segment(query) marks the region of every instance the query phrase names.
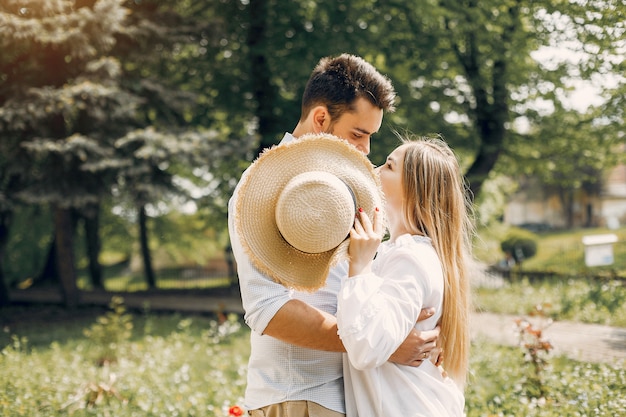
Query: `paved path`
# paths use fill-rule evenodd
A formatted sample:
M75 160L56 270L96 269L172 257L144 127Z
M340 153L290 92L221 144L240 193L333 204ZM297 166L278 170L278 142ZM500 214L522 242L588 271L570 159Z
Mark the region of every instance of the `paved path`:
M626 367L626 328L619 328L570 322L555 322L543 331L544 338L554 346L553 354L562 354L581 361L614 363L621 360ZM185 312L214 312L219 311L243 314L239 293L235 290L204 294L196 292L179 293L164 291L148 293L120 293L127 307L142 309L148 306L152 311L165 310ZM515 346L518 342L515 321L518 316L487 313L475 313L472 318L472 337L484 337L499 344ZM30 303L61 303L61 297L58 292L33 290L31 291L15 291L10 295L13 301ZM112 293L92 291L81 292L79 304L86 305L107 305L110 301Z
M564 355L572 359L588 362L605 363L612 363L621 362L626 366L626 328L619 328L607 326L564 321L555 321L544 328L545 319L533 319L532 324L537 328L543 328L542 338L553 345L552 353L556 355ZM483 312L472 315L472 337L485 337L490 340L503 345L517 346L519 341L519 334L514 320L522 316L504 315ZM506 280L499 275L487 271L484 266L477 265L477 271L482 271L474 276L473 285L491 288L500 288L506 284Z
M587 362L594 362L615 363L621 361L626 367L626 329L599 325L555 321L543 330L542 337L553 345L553 355L564 355L570 358ZM472 318L472 337L484 337L499 344L516 346L519 340L516 328L515 319L521 316L502 315L491 313L475 313ZM542 322L538 321L533 324L539 328Z

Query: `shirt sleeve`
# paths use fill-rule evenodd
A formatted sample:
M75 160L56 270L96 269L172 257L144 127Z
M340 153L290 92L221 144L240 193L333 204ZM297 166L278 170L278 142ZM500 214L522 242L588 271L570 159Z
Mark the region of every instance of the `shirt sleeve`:
M415 325L426 296L430 291L428 278L415 253L407 249L397 248L385 261L379 271L379 275L372 273L357 276L344 280L338 299L337 321L339 334L346 349L351 365L360 370L379 366L385 363L406 338Z
M252 263L242 246L235 224L235 208L237 189L229 201L228 210L228 222L231 245L236 262L245 321L253 331L262 334L270 321L281 307L292 298L290 290L284 286L275 282L270 278L260 272Z

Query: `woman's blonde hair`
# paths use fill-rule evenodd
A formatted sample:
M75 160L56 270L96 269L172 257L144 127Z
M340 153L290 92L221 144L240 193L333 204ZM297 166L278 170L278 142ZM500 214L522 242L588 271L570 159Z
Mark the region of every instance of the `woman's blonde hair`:
M470 343L469 319L470 311L470 297L469 270L471 255L471 241L473 232L472 207L468 188L462 175L457 157L448 145L439 138L416 138L408 137L402 139L406 152L404 158L403 192L405 197L403 210L405 222L412 233L421 233L430 238L443 266L444 288L443 311L441 321L440 346L444 351L444 366L449 375L462 386L467 378Z

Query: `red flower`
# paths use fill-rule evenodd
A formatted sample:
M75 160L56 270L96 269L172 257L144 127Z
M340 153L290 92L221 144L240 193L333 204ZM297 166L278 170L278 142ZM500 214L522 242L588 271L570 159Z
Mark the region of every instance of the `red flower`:
M231 406L228 411L229 416L239 417L243 415L244 413L242 409L238 406Z

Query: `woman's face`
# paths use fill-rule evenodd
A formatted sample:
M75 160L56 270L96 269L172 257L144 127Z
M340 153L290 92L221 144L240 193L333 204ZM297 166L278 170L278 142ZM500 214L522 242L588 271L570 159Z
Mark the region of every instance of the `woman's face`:
M379 173L383 192L384 192L388 210L399 211L401 210L404 197L403 192L402 180L403 176L404 159L406 151L406 146L402 145L394 150L387 158L386 162L377 168Z

